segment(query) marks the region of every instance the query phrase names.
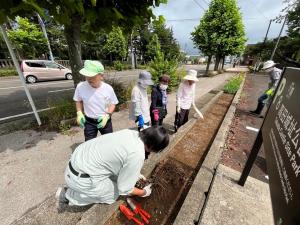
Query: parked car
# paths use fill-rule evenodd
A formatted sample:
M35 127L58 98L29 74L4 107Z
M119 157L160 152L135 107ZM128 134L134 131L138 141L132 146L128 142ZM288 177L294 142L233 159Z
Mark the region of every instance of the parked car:
M72 80L72 74L71 70L55 62L46 60L23 60L21 63L21 69L25 78L28 83L34 83L41 80L46 80L63 79Z

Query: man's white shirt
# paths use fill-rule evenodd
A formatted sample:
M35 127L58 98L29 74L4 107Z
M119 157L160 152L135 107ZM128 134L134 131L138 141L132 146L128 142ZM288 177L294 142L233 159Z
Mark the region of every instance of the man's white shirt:
M108 84L104 82L102 82L100 87L98 88L94 88L86 81L82 82L81 82L77 85L73 99L75 101L82 101L83 103L84 110L84 114L88 117L96 119L103 115L107 114L107 109L110 105L114 105L118 104L118 100L114 91L112 87Z

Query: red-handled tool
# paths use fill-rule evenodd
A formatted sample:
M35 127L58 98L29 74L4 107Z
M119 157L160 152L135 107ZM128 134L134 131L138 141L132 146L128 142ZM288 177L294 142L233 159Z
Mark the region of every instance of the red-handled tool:
M135 214L139 214L144 221L148 224L149 224L149 220L151 216L149 213L142 209L140 204L136 202L132 199L131 198L127 198L127 202L128 204Z
M129 219L127 220L132 220L139 225L144 225L143 223L138 220L138 219L134 217L135 214L128 208L123 204L122 203L119 207L121 212Z

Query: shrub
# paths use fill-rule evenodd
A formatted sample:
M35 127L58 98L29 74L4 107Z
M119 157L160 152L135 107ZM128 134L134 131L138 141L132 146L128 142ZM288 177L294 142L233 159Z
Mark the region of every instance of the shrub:
M41 115L41 119L43 123L47 125L48 129L53 130L57 130L64 131L70 128L70 125L65 125L60 122L63 120L71 119L76 117L76 111L75 104L72 98L68 97L69 98L63 98L56 100L49 100L48 103L48 107L52 109L42 112Z
M136 66L137 69L147 70L148 66L146 65L139 64L137 65Z
M118 71L122 71L124 66L123 65L120 61L114 61L114 69Z
M244 74L242 73L238 75L231 78L224 87L223 90L225 93L234 94L237 92L240 86L240 85L244 78Z
M12 68L8 69L0 69L0 77L15 76L17 76L18 75L16 70Z
M119 103L118 105L125 103L130 100L131 96L131 91L134 85L134 83L128 84L130 85L125 85L125 84L116 79L106 79L105 82L109 84L113 87L115 93L119 101Z
M158 51L157 51L156 55L149 65L150 69L150 72L152 76L152 80L156 83L157 83L160 76L164 74L166 74L170 76L169 90L171 91L175 89L179 84L181 79L176 72L178 67L178 63L176 59L169 60L165 59L164 54Z

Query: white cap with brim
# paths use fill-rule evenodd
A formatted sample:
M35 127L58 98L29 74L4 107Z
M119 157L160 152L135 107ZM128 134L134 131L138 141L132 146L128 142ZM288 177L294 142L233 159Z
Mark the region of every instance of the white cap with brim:
M91 77L95 76L99 74L103 74L104 72L104 68L101 62L97 61L87 60L85 60L84 64L84 68L83 68L78 72L82 75L87 77Z
M195 70L189 70L186 76L182 78L184 79L182 80L189 80L197 82L200 80L198 79L197 78L197 71Z
M271 60L266 61L263 65L263 68L261 69L265 70L275 66L277 64L273 62L275 61Z
M154 84L152 80L152 77L150 73L146 71L142 71L141 73L140 71L139 77L137 81L138 81L138 83L146 85L150 85L149 86Z

